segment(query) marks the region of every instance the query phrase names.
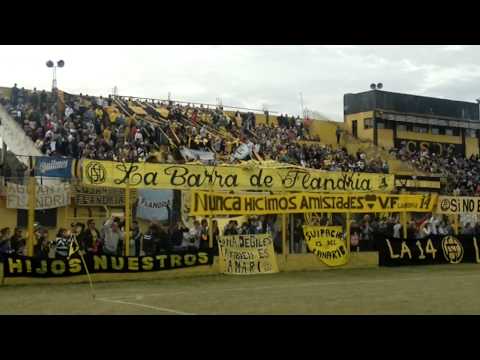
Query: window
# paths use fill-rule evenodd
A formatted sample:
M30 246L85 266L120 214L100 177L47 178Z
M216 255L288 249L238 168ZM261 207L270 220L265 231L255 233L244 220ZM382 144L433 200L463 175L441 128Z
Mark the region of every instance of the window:
M452 136L453 136L453 129L451 128L446 128L445 131L445 135Z
M476 130L474 129L466 129L466 137L472 138L476 138Z
M55 207L54 209L40 210L35 210L35 222L37 222L41 225L47 227L57 227L57 210ZM17 226L21 228L26 228L28 225L28 210L18 209L17 212Z
M432 127L431 129L431 133L434 135L440 135L440 128L436 127Z
M397 131L407 131L407 126L402 124L398 124L397 127Z
M373 118L365 118L364 121L364 129L374 128L373 127Z
M428 128L423 126L413 126L413 132L422 133L426 133L428 132Z
M377 120L377 128L380 129L385 129L386 127L385 123L383 121L379 120Z

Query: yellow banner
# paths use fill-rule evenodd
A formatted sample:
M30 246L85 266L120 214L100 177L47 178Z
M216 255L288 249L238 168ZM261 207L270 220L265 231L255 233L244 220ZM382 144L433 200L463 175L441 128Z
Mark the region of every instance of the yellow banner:
M480 197L459 197L439 196L437 204L437 213L444 214L480 214Z
M343 238L344 234L341 226L303 226L305 240L309 249L325 264L332 267L345 265L348 261L348 256L346 244Z
M273 246L273 239L271 234L254 234L250 235L242 235L220 236L218 243L219 248L220 270L221 273L237 275L263 274L280 272L279 271Z
M401 212L432 212L437 198L437 194L418 195L364 194L326 194L304 193L287 193L280 195L239 195L217 192L193 191L191 201L190 215L199 216L214 214L232 215L253 214L257 215L272 214L307 213L348 213Z
M91 185L111 187L125 187L128 179L132 188L147 188L189 190L214 190L218 191L243 190L286 192L291 191L318 192L366 192L379 191L388 192L394 190L394 175L385 174L327 172L297 167L286 164L266 164L255 162L232 166L227 165L211 166L180 164L132 163L124 163L90 160L83 160L82 167L82 177L84 185Z

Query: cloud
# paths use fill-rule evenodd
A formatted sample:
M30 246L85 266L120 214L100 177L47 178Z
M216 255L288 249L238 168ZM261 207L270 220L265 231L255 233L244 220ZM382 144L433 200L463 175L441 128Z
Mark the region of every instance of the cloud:
M479 96L475 85L480 79L480 46L360 46L356 45L284 46L199 46L0 46L2 57L0 76L3 86L12 86L15 82L28 88L48 89L51 85L51 71L44 65L47 60L66 60L65 68L58 70L58 85L67 92L108 95L116 85L120 94L165 99L171 91L173 99L215 104L217 98L221 98L224 105L261 109L264 103L271 110L295 115L301 112L299 93L303 93L305 106L320 112L340 122L343 118L343 94L369 90L370 83L383 82L385 91L402 92L472 101Z
M465 47L461 45L448 45L442 48L443 51L455 51L455 52L464 50Z

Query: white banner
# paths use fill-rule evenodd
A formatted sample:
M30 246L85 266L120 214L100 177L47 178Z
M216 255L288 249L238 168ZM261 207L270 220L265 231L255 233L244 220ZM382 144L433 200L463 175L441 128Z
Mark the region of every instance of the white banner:
M209 161L213 161L214 159L214 153L212 152L195 150L187 148L183 147L185 148L180 149L180 152L186 161L194 160Z
M36 210L40 210L64 207L70 205L71 193L70 185L66 183L62 184L54 185L36 185ZM24 185L20 185L12 183L7 183L7 208L14 209L29 209L28 197L28 187Z

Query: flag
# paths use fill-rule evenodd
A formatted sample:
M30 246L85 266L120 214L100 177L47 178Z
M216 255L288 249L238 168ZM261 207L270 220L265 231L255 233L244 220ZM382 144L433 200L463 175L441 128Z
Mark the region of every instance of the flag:
M74 254L80 249L80 247L77 241L75 236L73 236L71 240L70 245L68 257L69 258Z

